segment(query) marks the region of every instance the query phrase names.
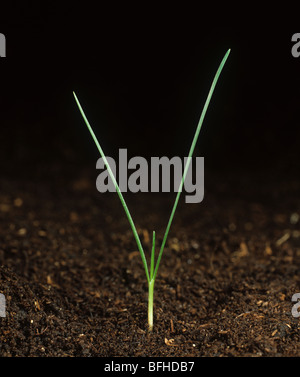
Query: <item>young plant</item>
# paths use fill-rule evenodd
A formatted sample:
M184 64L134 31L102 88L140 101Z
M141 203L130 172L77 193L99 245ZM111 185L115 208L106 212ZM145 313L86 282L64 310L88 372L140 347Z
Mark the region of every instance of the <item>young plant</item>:
M73 92L77 105L89 131L98 149L102 158L122 204L131 227L143 264L148 284L148 324L150 332L153 328L153 308L154 286L163 252L171 225L177 206L190 163L206 112L216 85L222 70L231 50L229 49L222 60L216 73L209 92L201 114L189 152L187 162L185 165L184 172L180 184L165 232L157 259L155 264L155 231L153 231L152 245L150 263L150 271L148 268L147 260L137 231L131 215L114 175L103 151L94 133L75 93Z

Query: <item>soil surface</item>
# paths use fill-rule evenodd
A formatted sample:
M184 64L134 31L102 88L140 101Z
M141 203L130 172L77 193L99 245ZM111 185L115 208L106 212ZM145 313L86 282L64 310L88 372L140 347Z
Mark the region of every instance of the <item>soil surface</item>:
M259 174L207 174L204 202L197 204L185 204L182 196L173 222L155 286L154 329L150 335L147 330L147 285L143 266L125 214L116 193L100 194L95 187L96 171L70 169L67 173L54 166L27 177L14 177L8 173L1 181L0 204L0 291L6 297L6 317L0 318L0 356L261 356L300 356L300 321L292 313L292 295L300 291L299 263L300 259L300 182L270 174L270 178ZM161 242L175 194L149 194L124 194L149 259L152 230L157 232L157 244Z

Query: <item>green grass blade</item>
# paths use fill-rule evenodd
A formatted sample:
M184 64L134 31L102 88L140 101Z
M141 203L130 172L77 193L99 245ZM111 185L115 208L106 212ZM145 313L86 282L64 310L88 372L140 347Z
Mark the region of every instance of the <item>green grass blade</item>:
M201 114L197 127L190 149L187 162L185 167L184 172L177 194L166 229L156 264L154 274L152 278L155 280L163 252L170 228L177 206L181 193L185 178L190 164L191 158L193 154L203 122L209 104L216 85L222 70L230 53L230 49L229 49L222 60L216 73L209 92Z
M155 261L155 231L153 231L152 248L151 253L151 257L150 274L150 280L152 280L154 271Z
M104 162L108 172L112 180L124 209L128 219L134 235L142 260L145 270L146 276L149 283L150 280L149 273L147 263L141 242L132 218L121 191L120 190L116 180L108 162L105 155L89 122L74 91L73 93L74 97L81 114L92 137L95 143Z

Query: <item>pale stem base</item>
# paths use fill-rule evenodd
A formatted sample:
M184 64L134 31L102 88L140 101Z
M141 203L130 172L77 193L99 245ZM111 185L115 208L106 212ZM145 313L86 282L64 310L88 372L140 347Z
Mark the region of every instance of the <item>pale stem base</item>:
M153 304L154 286L154 280L150 280L148 284L148 321L149 331L152 331L153 327Z

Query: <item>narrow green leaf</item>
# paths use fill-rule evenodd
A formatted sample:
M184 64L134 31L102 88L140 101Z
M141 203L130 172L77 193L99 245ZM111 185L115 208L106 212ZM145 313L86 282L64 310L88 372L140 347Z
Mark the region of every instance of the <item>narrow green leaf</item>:
M151 253L151 257L150 274L150 280L152 280L154 271L155 261L155 231L153 231L152 248Z
M104 153L101 147L85 114L74 91L73 94L81 114L92 137L95 143L104 162L108 172L112 180L124 209L128 219L131 227L141 256L145 271L148 283L150 279L149 274L147 263L141 242L139 237L131 215L127 206L124 198L120 190L116 180L108 162Z
M205 103L198 124L192 143L190 149L187 161L184 172L177 194L166 229L158 257L153 278L155 280L161 259L170 228L177 206L181 193L185 178L190 164L191 158L193 154L203 122L209 104L216 85L221 72L229 55L231 49L229 49L222 60L213 81Z

